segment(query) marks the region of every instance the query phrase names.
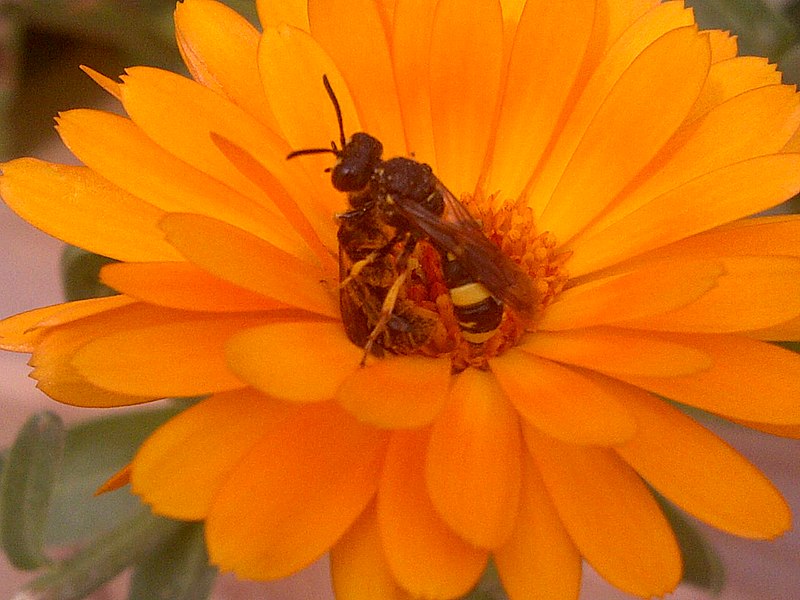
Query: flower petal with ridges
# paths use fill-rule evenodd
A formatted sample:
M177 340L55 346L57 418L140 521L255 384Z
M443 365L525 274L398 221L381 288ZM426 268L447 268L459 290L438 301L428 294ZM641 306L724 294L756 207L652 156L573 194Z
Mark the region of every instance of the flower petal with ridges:
M234 335L254 322L250 315L221 317L215 314L194 313L172 314L167 313L162 324L154 325L132 322L112 326L78 349L71 362L87 381L112 392L161 398L170 397L187 397L228 390L244 388L245 384L230 371L225 360L224 349L226 342Z
M230 340L227 349L227 355L230 368L247 383L280 399L292 402L312 402L332 399L343 382L351 372L357 370L363 352L348 340L340 324L333 322L278 322L247 330Z
M186 212L211 216L253 233L289 252L298 252L298 241L285 233L284 229L263 206L174 156L155 143L130 120L114 114L93 110L77 109L61 113L57 119L57 130L63 141L77 157L94 171L122 189L158 209L168 212Z
M682 28L666 34L641 53L616 83L593 118L575 149L541 216L540 226L546 231L551 231L561 242L567 242L601 212L662 147L685 118L695 101L706 78L710 64L710 53L707 41L692 28ZM607 156L615 156L615 161L608 161ZM581 198L579 210L575 198Z
M292 414L292 407L252 390L218 393L186 410L153 433L140 448L133 462L133 491L150 504L156 506L159 514L182 520L198 520L206 517L216 494L227 478L235 469L240 459L257 443L275 429Z
M631 376L621 373L615 374L617 378L679 402L731 418L766 423L790 425L800 423L800 404L796 400L800 395L800 355L776 346L734 335L716 335L662 334L662 339L698 349L712 358L712 368L691 375L678 378L656 378Z
M584 58L594 20L586 16L594 13L596 0L580 0L565 4L558 10L552 10L550 0L528 0L522 13L509 60L507 79L505 83L488 174L481 183L483 188L491 191L500 190L505 197L513 198L518 196L532 175L532 169L543 155L562 113L565 101ZM561 48L559 53L551 55L548 60L539 60L557 45ZM565 40L562 33L569 29L570 34Z
M185 0L176 6L174 18L178 45L182 57L194 79L205 86L230 99L269 128L275 130L276 121L262 86L256 57L260 36L258 30L228 6L214 0Z
M765 476L736 451L692 419L663 401L637 389L617 383L614 386L619 397L633 414L637 422L637 433L631 440L615 448L616 452L659 492L687 512L717 528L740 536L763 539L773 538L787 531L792 526L789 507L778 491Z
M308 0L282 0L277 2L274 0L257 0L256 4L258 10L259 20L264 28L278 26L284 23L288 25L308 32L310 29L308 15Z
M181 256L165 242L156 225L165 213L116 187L87 168L48 163L35 159L24 158L3 164L0 192L4 201L16 212L33 225L62 240L93 252L119 260L137 261L158 260L181 260Z
M426 478L428 490L433 504L445 522L464 539L476 546L486 548L497 548L508 538L517 519L520 489L520 461L521 439L517 415L492 374L472 369L465 371L455 378L447 404L432 426L426 461Z
M422 597L432 600L450 600L464 595L476 584L487 563L489 552L473 547L448 528L436 511L429 498L425 481L425 452L429 434L424 430L393 432L380 482L377 506L378 524L384 552L391 571L397 582L414 597Z
M575 277L616 263L692 235L775 206L800 191L800 155L776 154L751 159L722 168L697 178L660 196L603 230L574 241L574 253L570 260L570 274ZM697 202L698 196L704 199L702 205ZM757 180L760 185L750 185Z
M324 284L329 275L317 265L302 260L245 231L208 217L183 213L171 213L161 220L160 227L166 234L166 240L187 259L212 275L239 286L291 306L325 316L337 316L338 312L333 294L329 292ZM210 245L207 241L217 239L225 243Z
M437 417L446 401L451 380L451 363L445 358L434 359L416 356L399 356L377 361L368 361L366 366L362 368L355 363L346 375L335 396L339 403L359 419L377 426L395 429L416 428L426 425Z
M387 433L361 424L333 404L310 405L288 417L259 441L239 460L214 497L206 522L206 537L211 560L224 571L232 571L239 577L261 580L270 580L285 577L309 565L329 549L347 530L366 507L375 493L386 446Z
M406 155L406 147L396 86L392 72L389 42L376 0L309 0L308 7L311 32L314 37L336 63L343 74L356 105L363 127L383 143L387 156ZM363 48L370 48L368 53Z
M674 589L680 579L682 571L681 554L669 524L651 493L635 472L618 457L611 448L580 448L553 440L527 427L525 439L542 475L545 485L570 536L583 557L606 579L621 590L642 597L660 596Z
M518 345L519 350L558 362L611 374L620 373L653 377L676 377L693 374L712 367L711 358L700 350L654 336L650 333L605 327L557 332L538 332Z
M550 331L581 328L602 325L660 314L690 305L714 288L724 273L724 267L717 261L693 261L684 259L676 261L664 260L622 274L599 278L563 291L548 309L537 326L542 330Z
M523 419L547 434L572 444L587 444L608 445L620 443L630 438L635 433L635 422L630 414L616 399L577 371L521 351L511 350L491 361L491 367L501 387Z
M412 596L398 585L390 571L384 555L374 502L362 514L331 550L330 555L332 586L337 600L373 600L377 598L384 600L413 600Z
M101 268L100 279L103 283L129 297L152 304L186 311L231 312L246 312L272 310L278 308L285 308L286 305L273 300L215 277L191 263L173 262L160 263L156 262L146 263L113 263ZM205 293L199 297L196 291L202 289Z
M514 529L508 542L494 552L494 560L501 580L510 600L577 600L580 589L582 564L581 556L565 529L541 478L540 474L531 457L526 453L522 458L522 490L520 506Z
M429 71L431 111L438 177L457 195L474 191L490 143L496 112L501 76L502 42L502 16L498 0L440 0L436 6L432 28Z

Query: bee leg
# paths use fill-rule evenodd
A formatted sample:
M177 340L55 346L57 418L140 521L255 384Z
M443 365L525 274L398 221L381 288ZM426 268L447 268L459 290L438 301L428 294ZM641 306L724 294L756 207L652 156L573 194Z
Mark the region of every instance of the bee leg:
M398 297L400 291L409 273L410 269L407 267L395 280L385 296L377 323L371 332L364 346L364 352L360 364L363 368L366 362L366 359L375 341L379 335L383 333L392 316Z

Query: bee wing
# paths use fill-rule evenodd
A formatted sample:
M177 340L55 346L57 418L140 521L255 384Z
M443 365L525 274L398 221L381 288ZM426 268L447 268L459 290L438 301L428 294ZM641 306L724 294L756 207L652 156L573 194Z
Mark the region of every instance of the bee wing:
M411 199L399 197L395 199L398 208L414 226L428 236L435 246L454 255L471 277L485 286L490 293L521 313L530 315L537 304L537 295L531 279L525 272L486 237L480 225L445 186L439 182L436 187L442 194L445 205L444 215L438 216Z

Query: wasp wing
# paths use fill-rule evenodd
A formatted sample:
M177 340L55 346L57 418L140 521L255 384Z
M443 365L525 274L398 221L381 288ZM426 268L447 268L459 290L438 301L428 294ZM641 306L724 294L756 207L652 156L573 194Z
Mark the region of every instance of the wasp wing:
M439 250L452 254L474 280L484 285L490 293L524 315L531 315L537 303L537 296L532 280L522 268L514 262L486 237L480 225L471 215L465 206L443 185L439 182L436 187L443 196L445 208L442 216L436 215L411 198L395 197L395 205L411 224L415 228L428 237Z

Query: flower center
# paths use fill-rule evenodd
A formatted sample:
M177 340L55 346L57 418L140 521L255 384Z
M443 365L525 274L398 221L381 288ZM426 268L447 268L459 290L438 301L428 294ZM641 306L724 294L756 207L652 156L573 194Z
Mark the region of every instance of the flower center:
M563 288L568 278L564 264L570 253L557 253L555 236L547 232L537 233L532 210L521 201L498 203L496 195L486 197L466 196L461 198L462 203L482 226L483 234L502 252L501 261L508 259L507 267L513 274L522 271L531 281L525 281L525 298L515 297L514 290L507 289L500 279L488 273L486 279L481 276L480 245L459 257L443 252L430 241L420 242L412 260L412 268L404 296L406 302L412 303L415 311L426 311L435 316L430 322L430 336L414 351L431 356L450 355L455 373L470 367L487 368L488 360L516 344L525 332L534 329L544 310ZM520 300L525 300L529 309L523 314L513 306L521 304ZM470 248L469 236L466 232L465 247Z

